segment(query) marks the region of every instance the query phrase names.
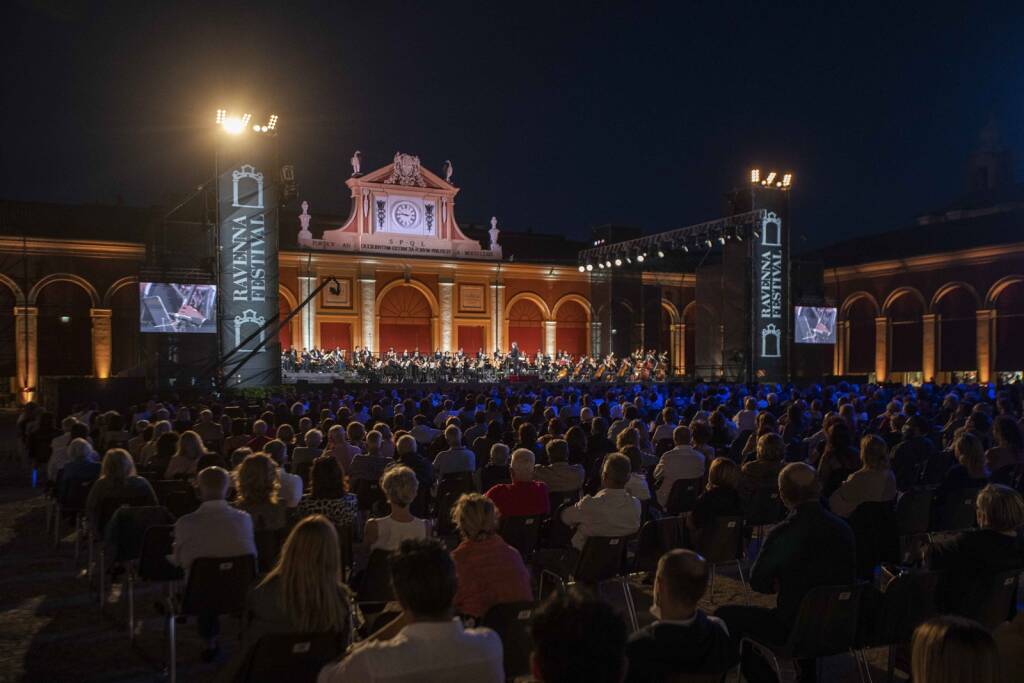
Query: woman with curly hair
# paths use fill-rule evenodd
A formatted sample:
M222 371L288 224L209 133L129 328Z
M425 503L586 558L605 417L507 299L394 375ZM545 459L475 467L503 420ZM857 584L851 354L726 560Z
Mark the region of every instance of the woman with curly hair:
M235 507L248 513L252 516L254 530L273 530L285 528L287 522L287 505L277 497L280 486L276 465L271 457L261 452L248 455L235 471L234 475L237 497L234 503Z

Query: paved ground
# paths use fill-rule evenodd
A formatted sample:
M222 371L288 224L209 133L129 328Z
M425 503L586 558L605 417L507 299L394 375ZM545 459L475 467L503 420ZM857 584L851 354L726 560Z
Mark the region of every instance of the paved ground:
M28 479L7 453L0 452L0 681L63 682L87 681L128 683L163 680L162 670L167 656L163 622L153 607L157 596L152 590L139 592L136 603L143 618L142 629L133 646L128 643L125 600L107 604L101 614L94 594L81 572L84 563L73 564L73 535L68 535L56 549L45 531L44 505L40 494L27 485ZM199 643L192 623L180 627L178 641L179 681L213 681L221 665L199 664ZM716 582L715 603L744 602L770 605L772 598L744 592L733 569L725 569ZM842 656L825 660L822 681L854 682L858 680L852 657ZM649 621L650 596L642 585L633 586L643 623ZM874 680L884 680L884 652L879 649L871 653ZM235 623L224 623L224 648L230 657Z

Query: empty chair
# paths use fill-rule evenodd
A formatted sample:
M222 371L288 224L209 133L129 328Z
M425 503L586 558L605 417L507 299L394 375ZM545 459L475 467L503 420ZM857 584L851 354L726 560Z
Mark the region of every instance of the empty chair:
M372 551L369 556L366 569L358 586L356 587L360 602L386 602L394 600L394 594L390 579L390 572L388 561L390 552L378 549Z
M372 511L376 512L384 508L386 504L386 497L380 486L379 481L374 481L362 479L354 480L353 487L353 491L357 498L359 509L363 511Z
M526 562L538 545L541 525L545 516L537 515L535 516L517 516L500 518L498 532L507 544L519 551Z
M1002 572L980 575L968 585L967 590L951 597L950 607L954 613L974 620L991 630L1011 618L1015 608L1020 574L1019 568Z
M770 486L764 485L756 487L747 502L745 521L747 526L755 529L761 543L764 538L764 527L773 525L781 521L785 516L786 512L785 507L781 501L777 484Z
M915 627L937 614L936 593L939 576L933 572L910 570L896 575L884 588L884 592L877 595L874 612L861 618L862 632L858 637L858 645L860 649L875 647L888 647L887 677L891 682L896 663L896 646L910 644Z
M185 577L182 569L170 563L167 558L173 551L173 541L174 525L150 525L143 533L138 561L134 566L130 565L127 577L129 612L128 623L130 640L135 638L134 598L134 587L137 582L152 582L165 584L169 597L174 583Z
M636 612L627 580L623 573L625 568L626 554L629 537L603 537L591 536L586 539L583 549L579 553L575 566L570 576L572 582L579 583L593 589L605 582L614 582L621 587L626 608L634 631L638 629ZM541 572L539 595L544 595L544 577L549 576L561 584L565 583L564 578L553 571L546 569Z
M976 519L975 502L980 489L965 489L949 493L945 498L932 528L937 531L967 529L976 526Z
M171 607L168 611L169 669L170 683L176 683L176 622L178 616L221 615L240 613L244 611L249 588L256 577L256 560L251 554L226 558L198 558L191 564L184 593L176 610L174 601L168 601Z
M519 676L524 676L530 673L530 656L532 645L528 628L537 604L528 602L517 602L496 605L490 608L479 625L494 630L502 639L504 668L506 679L511 680Z
M315 683L321 668L344 653L348 639L347 634L331 633L311 634L270 634L264 636L249 649L239 675L235 680L245 683L276 683L283 681L298 683Z
M665 506L667 514L672 515L676 515L689 511L693 509L702 490L703 482L703 477L689 479L681 479L674 482Z
M653 520L644 523L640 530L633 568L634 572L655 572L661 555L673 549L682 547L684 536L684 520L682 516L668 516Z
M741 659L744 648L751 647L758 651L774 670L780 681L795 681L795 661L799 659L818 659L820 665L820 658L846 652L853 654L860 668L863 659L861 653L855 650L858 632L858 620L862 590L862 586L825 586L812 589L804 597L795 623L783 646L772 646L760 643L750 638L743 638L740 645ZM819 674L817 680L823 680Z
M711 574L708 595L710 601L714 604L714 589L717 565L736 563L742 585L746 588L746 584L741 563L743 539L743 518L736 516L716 518L710 528L706 529L699 535L695 550L702 555L710 566Z

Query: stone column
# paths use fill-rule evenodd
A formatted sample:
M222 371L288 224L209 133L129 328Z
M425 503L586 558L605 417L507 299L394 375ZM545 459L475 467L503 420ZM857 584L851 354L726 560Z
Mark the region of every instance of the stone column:
M544 321L544 346L545 354L553 357L557 353L556 344L556 321Z
M96 378L103 379L109 378L111 369L112 357L112 332L111 327L112 309L91 308L90 313L92 328L92 343L93 371Z
M492 337L494 349L505 351L504 328L505 284L490 284L491 296L490 303L494 308L492 317L493 323Z
M299 320L301 348L312 349L316 344L316 300L314 299L300 311ZM317 286L317 278L313 276L299 276L299 302L304 301Z
M876 343L875 364L876 380L883 383L888 378L889 356L889 319L883 316L875 318L876 332Z
M992 372L995 362L995 351L993 343L993 329L996 317L996 311L992 309L978 309L976 313L976 345L978 382L991 382Z
M600 357L602 354L602 338L601 333L602 323L599 321L593 321L590 323L591 339L591 350L590 355L594 357Z
M14 310L15 318L15 333L17 386L18 398L23 404L35 399L38 391L38 363L37 359L38 343L38 308L34 306L16 306Z
M377 352L376 343L376 305L375 301L376 295L376 278L359 277L361 297L360 316L362 335L362 345L364 349L368 349L373 352Z
M922 375L925 382L935 379L939 369L940 347L940 341L938 331L938 316L934 314L922 314Z
M847 354L847 321L836 321L836 343L834 348L833 369L833 374L839 376L844 375L845 371Z
M673 374L678 376L685 375L686 371L685 363L686 323L675 323L672 327L673 332L672 341L673 345L672 354Z
M439 280L440 340L441 352L449 352L453 351L453 304L454 282L447 280Z

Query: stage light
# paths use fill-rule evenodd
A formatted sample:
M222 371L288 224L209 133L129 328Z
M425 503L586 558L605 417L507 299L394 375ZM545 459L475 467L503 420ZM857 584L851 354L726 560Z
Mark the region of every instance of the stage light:
M786 188L790 187L792 183L792 173L786 173L783 177L782 182L782 186Z
M639 263L643 263L646 257L643 253L638 253L637 257L636 258Z
M735 230L735 239L740 242L744 241L744 237L742 231L738 228L736 229Z
M604 263L600 262L598 264L598 268L600 269L604 269L605 267Z
M252 117L252 115L248 113L247 113L242 116L242 121L243 125L247 126Z
M275 130L278 120L278 115L272 114L269 119L267 126L266 125L263 129L264 133L268 130Z
M584 265L579 265L578 267L578 271L582 273L586 271L586 269Z
M684 244L681 247L682 251L685 253L689 251L688 245Z
M236 135L242 133L244 130L246 125L243 120L237 117L226 117L221 123L222 127L227 134Z
M768 174L766 181L765 181L768 186L772 185L777 175L777 173L773 171Z
M614 265L617 267L621 267L622 266L622 262L621 258L616 258L614 261Z
M260 132L261 128L259 125L254 125L251 129L255 132Z
M714 245L710 239L706 239L704 243L704 246L709 249Z
M665 254L662 248L660 246L657 251L657 254L658 258L664 258Z
M216 115L216 124L222 124L226 116L227 112L225 109L218 109Z
M720 234L717 239L718 239L719 244L724 245L726 241L726 238L722 235Z
M760 169L752 169L750 173L750 178L752 183L757 184L760 180Z
M611 268L612 266L612 262L609 258L609 260L606 260L605 265L607 268Z
M752 235L754 239L756 239L760 238L760 232L758 228L754 227L752 230Z
M587 264L586 265L585 270L588 272L593 271L593 265L589 263Z

